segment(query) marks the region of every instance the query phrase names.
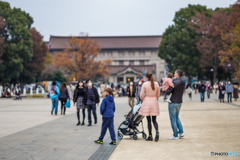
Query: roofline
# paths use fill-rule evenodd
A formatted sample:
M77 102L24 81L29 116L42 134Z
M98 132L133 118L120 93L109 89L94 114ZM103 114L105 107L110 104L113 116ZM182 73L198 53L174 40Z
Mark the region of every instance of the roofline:
M131 35L133 36L129 35L124 35L126 36L88 36L90 38L133 38L148 37L162 37L162 35ZM50 35L50 40L52 37L59 38L69 38L74 37L81 38L85 38L86 36L58 36Z

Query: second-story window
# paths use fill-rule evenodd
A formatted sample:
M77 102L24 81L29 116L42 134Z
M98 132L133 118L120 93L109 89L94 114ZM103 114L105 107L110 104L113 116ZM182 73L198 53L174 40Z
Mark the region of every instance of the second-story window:
M101 57L105 56L104 55L104 52L100 52L99 55Z
M143 51L139 51L139 55L141 56L145 56L145 52Z
M134 51L130 51L129 54L130 57L134 57Z
M151 54L152 56L156 56L157 55L156 51L152 51Z
M144 60L140 60L140 65L144 65Z
M119 56L122 57L124 56L124 52L123 51L119 51Z
M112 52L107 52L107 56L109 57L112 57Z
M130 65L134 65L134 61L130 61L129 63Z
M119 65L123 65L124 61L119 61Z

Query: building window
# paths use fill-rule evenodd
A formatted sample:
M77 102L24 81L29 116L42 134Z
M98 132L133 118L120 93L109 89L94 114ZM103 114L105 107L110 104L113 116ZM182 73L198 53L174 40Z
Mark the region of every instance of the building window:
M112 52L107 52L108 57L111 57L112 56Z
M118 77L117 80L118 83L123 82L123 77Z
M145 52L144 51L140 51L139 54L141 56L145 56Z
M123 65L124 61L119 61L119 65Z
M152 56L156 56L157 55L156 51L152 51L151 54Z
M122 57L124 56L124 52L123 51L119 51L119 56Z
M129 54L130 57L133 57L134 55L134 51L130 51Z
M99 55L101 57L105 56L104 55L104 52L100 52Z
M140 63L140 65L144 65L144 60L141 60Z
M130 63L130 65L134 65L134 61L130 61L129 65Z

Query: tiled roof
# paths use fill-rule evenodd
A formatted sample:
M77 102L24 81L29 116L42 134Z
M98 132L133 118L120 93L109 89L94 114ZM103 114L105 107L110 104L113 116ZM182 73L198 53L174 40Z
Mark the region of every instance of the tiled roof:
M111 65L109 66L109 70L111 74L116 74L125 70L129 67L130 67L134 70L140 72L146 71L149 72L154 72L152 71L156 72L156 64L151 64L153 65L129 65L131 66L125 65Z
M148 49L158 49L160 43L162 39L162 37L160 36L114 36L90 37L92 36L88 37L92 39L92 40L96 40L99 45L100 45L102 49ZM49 46L49 50L59 50L64 49L67 47L69 47L69 43L72 37L73 36L52 36L50 37ZM80 39L86 38L84 37L76 37Z

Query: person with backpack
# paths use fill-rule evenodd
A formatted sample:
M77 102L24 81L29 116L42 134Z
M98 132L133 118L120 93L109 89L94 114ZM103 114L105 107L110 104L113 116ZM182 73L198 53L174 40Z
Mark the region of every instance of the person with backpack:
M65 115L66 109L65 105L68 99L70 99L69 95L68 90L66 87L66 83L64 81L61 85L60 90L60 94L59 99L61 102L61 115Z
M60 93L59 88L56 84L55 80L54 82L53 80L50 91L50 98L52 101L52 108L51 113L53 116L53 111L55 111L55 115L57 115L58 111L58 102Z
M88 124L89 122L88 126L91 126L92 124L91 116L91 112L93 113L94 119L94 124L97 124L97 120L96 107L96 103L98 106L100 101L98 92L96 88L92 86L92 83L90 79L89 78L86 82L87 86L86 91L87 101L86 105L87 103L88 117Z

